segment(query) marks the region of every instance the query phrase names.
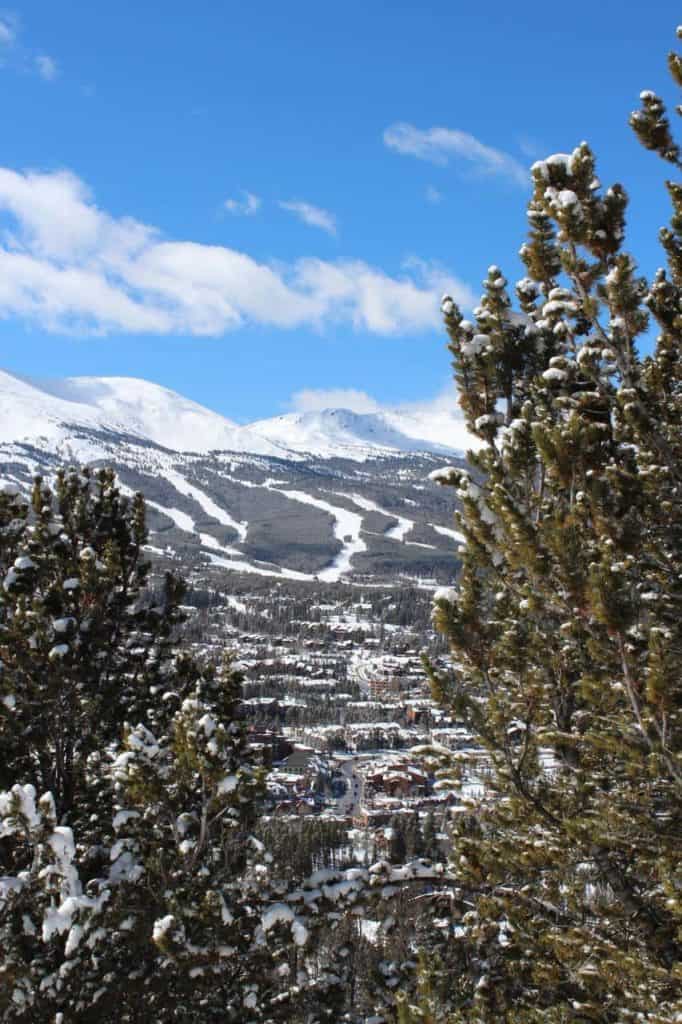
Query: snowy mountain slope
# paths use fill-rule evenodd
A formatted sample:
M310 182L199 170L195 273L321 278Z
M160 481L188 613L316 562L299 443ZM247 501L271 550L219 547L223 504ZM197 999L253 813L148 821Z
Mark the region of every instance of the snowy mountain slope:
M303 457L366 459L390 454L423 451L447 454L467 447L461 426L450 411L417 413L413 408L360 414L343 409L288 414L242 426L160 385L134 378L110 377L76 377L57 380L42 380L19 377L0 371L0 442L39 442L56 452L69 443L68 456L89 459L96 458L95 449L87 443L81 452L83 430L130 436L181 452L229 451L295 459Z
M421 424L418 418L397 411L368 413L358 413L345 409L326 409L285 415L252 423L249 428L259 435L293 451L328 458L339 457L361 459L391 452L405 452L428 451L446 454L454 450L441 442L448 437L447 423L441 423L440 441L435 440L435 424L428 424L426 431L420 431Z
M40 440L55 448L72 437L75 427L134 436L177 451L206 452L213 449L231 450L276 455L281 451L278 446L206 408L168 389L144 380L116 377L79 377L45 381L19 377L0 371L0 442Z
M73 401L68 401L42 391L26 380L0 371L0 442L22 441L37 438L44 438L56 441L65 436L62 428L64 423L76 423L92 427L98 426L97 411L88 405Z
M265 486L290 500L319 509L329 514L333 521L334 535L341 545L341 549L331 562L318 573L318 578L325 582L336 582L351 571L353 555L367 550L367 544L361 536L363 525L363 517L343 507L338 506L299 490L294 491L277 489L268 481Z
M143 492L147 501L150 553L163 564L179 565L184 575L220 586L227 571L273 577L283 581L372 582L403 586L407 581L428 578L444 582L452 579L457 559L452 517L453 494L427 481L430 472L444 463L442 457L427 454L391 456L360 462L353 460L287 460L268 456L179 453L126 437L117 443L109 436L104 451L96 434L92 443L94 465L113 465L125 493ZM49 480L64 462L63 454L27 443L0 443L0 477L29 490L36 472Z
M360 415L341 410L279 418L243 428L167 390L141 380L78 378L46 383L0 373L0 477L28 490L36 472L50 479L61 465L79 463L114 466L125 494L142 491L147 500L150 553L163 564L180 564L183 574L220 585L227 571L291 581L364 582L404 585L405 581L427 578L451 580L455 565L453 494L429 482L428 474L437 467L462 460L454 453L424 450L430 442L410 441L405 433L378 414Z

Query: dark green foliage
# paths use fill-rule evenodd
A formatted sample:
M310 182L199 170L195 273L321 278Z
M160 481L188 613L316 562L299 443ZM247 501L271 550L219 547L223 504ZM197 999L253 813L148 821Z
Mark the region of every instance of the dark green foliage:
M388 858L391 863L396 864L400 864L405 860L407 852L407 841L404 828L403 823L398 816L394 816L391 820L390 829L390 836L388 852Z

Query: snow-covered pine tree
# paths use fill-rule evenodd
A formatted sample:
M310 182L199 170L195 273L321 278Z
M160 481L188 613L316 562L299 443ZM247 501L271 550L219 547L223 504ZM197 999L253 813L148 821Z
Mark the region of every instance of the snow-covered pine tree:
M456 518L465 538L458 586L435 594L434 618L454 652L451 676L431 673L435 697L464 719L487 752L491 773L484 796L454 828L453 922L444 950L451 968L435 1014L432 989L423 1011L415 1007L410 1019L461 1022L673 1022L682 1010L682 185L667 182L673 208L671 224L660 232L667 265L647 284L624 246L627 197L621 185L602 189L590 148L583 142L570 154L557 154L533 165L529 239L520 252L528 274L516 287L521 312L514 312L502 271L491 266L474 324L465 321L449 296L442 304L462 405L470 431L481 441L470 474L453 468L435 473L438 482L455 487L463 508ZM679 171L682 163L661 98L646 91L631 123L641 141ZM659 331L650 357L637 354L651 324ZM676 83L682 86L682 58L672 53L669 64Z
M153 715L155 690L168 666L171 633L181 618L178 605L184 591L181 583L168 574L162 599L155 603L146 589L150 565L141 552L146 536L142 496L122 497L112 472L104 469L93 475L87 470L59 473L53 490L37 477L29 504L14 485L5 484L0 499L0 656L3 666L0 682L0 789L20 781L34 785L39 792L51 791L60 823L69 825L75 816L89 816L92 779L85 783L88 760L120 737L122 720Z
M290 879L279 887L271 881L264 845L251 837L263 775L239 714L240 677L232 668L201 667L176 649L182 583L166 576L160 602L154 602L141 549L146 539L143 498L124 499L110 471L59 473L54 491L37 479L30 504L13 485L3 485L0 497L0 1020L43 1024L113 1024L148 1021L279 1021L291 1019L291 954L308 936L297 914L282 898ZM326 979L312 978L309 986L320 991L320 1004L335 998Z

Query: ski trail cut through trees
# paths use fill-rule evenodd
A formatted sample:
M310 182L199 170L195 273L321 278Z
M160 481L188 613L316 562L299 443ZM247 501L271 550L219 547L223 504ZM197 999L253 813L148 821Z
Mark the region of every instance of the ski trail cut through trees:
M353 556L366 550L366 543L360 536L362 525L362 516L309 495L304 492L283 490L270 486L269 489L284 496L290 500L315 507L331 515L334 520L334 535L342 544L342 549L327 567L316 574L319 580L325 582L337 582L342 575L350 571Z
M388 528L385 532L384 536L402 542L414 526L414 522L393 512L389 512L370 500L355 493L351 495L351 500L357 505L367 511L373 511L389 518L397 520L397 525Z
M215 519L223 525L233 529L238 534L240 543L245 542L248 528L248 522L235 520L228 511L221 507L199 488L195 484L190 482L175 470L165 470L165 476L178 492L194 500L210 517Z
M144 503L169 518L182 531L198 537L206 555L213 566L240 572L282 579L288 579L304 581L313 581L314 575L283 568L277 569L267 569L245 561L242 553L236 548L223 546L213 537L198 530L195 522L186 512L173 508L169 508L146 498ZM118 484L122 493L134 494L131 488ZM199 503L195 495L190 495Z

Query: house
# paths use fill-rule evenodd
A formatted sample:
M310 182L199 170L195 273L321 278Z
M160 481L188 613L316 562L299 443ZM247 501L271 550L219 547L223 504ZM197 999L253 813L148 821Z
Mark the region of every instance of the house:
M284 760L294 752L294 748L292 744L281 735L268 730L261 730L251 729L248 734L249 743L252 748L259 747L264 751L267 761L271 763Z
M393 798L403 798L415 796L425 793L428 782L427 774L414 766L404 762L392 763L389 767L383 766L366 774L366 783L369 790L373 793L380 793Z

